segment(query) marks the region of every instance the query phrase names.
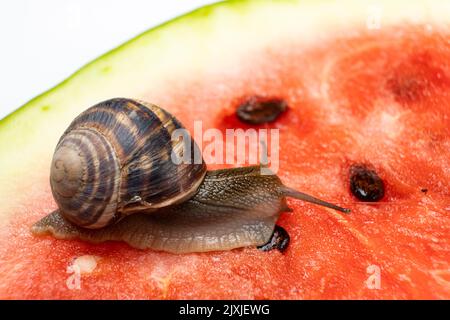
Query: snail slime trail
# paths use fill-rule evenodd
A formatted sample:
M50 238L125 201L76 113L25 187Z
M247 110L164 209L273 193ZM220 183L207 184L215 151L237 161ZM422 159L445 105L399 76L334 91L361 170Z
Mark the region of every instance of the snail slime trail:
M262 166L255 166L207 171L205 161L175 164L171 160L171 153L183 150L178 141L171 141L171 134L178 129L184 129L183 125L171 114L155 105L126 98L115 98L100 103L84 111L72 122L59 141L52 160L50 177L51 189L58 208L32 226L32 232L37 235L52 235L59 239L79 239L93 243L108 241L123 241L136 248L157 250L175 253L184 253L226 250L249 246L258 247L274 241L274 247L283 246L277 237L282 234L279 229L274 233L277 220L281 212L290 211L285 198L290 197L316 204L346 213L348 210L283 185L279 177L274 174L261 174ZM198 148L194 140L189 137L193 150Z

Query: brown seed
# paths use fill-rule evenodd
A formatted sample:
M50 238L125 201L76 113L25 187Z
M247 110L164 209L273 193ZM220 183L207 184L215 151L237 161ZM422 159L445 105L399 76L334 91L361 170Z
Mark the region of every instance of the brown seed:
M350 167L350 188L352 193L359 199L363 201L373 202L378 201L384 196L384 185L383 181L374 170L367 168L367 166L361 164L357 164Z
M257 96L252 96L244 102L240 104L236 111L236 116L242 121L251 124L262 124L274 121L278 116L286 110L287 104L284 100L276 98L265 98Z
M280 226L276 225L271 240L270 238L269 242L261 246L256 247L262 251L270 251L276 249L280 251L280 252L284 252L287 248L289 244L290 240L290 237L286 230Z

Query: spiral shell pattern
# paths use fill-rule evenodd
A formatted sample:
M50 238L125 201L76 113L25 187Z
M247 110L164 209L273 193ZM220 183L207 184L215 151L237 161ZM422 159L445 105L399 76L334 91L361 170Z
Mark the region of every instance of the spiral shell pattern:
M171 161L171 152L181 153L186 149L178 145L184 141L172 141L172 133L177 129L184 129L180 122L168 112L154 105L134 100L122 98L114 98L100 103L88 109L76 118L62 136L58 144L53 158L51 170L51 185L53 194L61 213L65 218L79 226L96 229L112 223L125 215L138 211L155 209L181 202L195 194L206 173L206 166L202 159L198 164L194 163L194 152L198 152L198 147L190 136L192 162L177 164Z

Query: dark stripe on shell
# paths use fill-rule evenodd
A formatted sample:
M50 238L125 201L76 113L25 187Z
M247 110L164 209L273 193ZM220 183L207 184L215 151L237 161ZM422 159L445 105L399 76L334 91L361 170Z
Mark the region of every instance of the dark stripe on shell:
M134 147L137 136L132 132L130 128L117 121L119 114L115 114L112 110L102 110L99 108L96 110L90 110L86 113L79 116L72 125L73 129L76 128L90 127L95 129L104 135L110 138L118 154L121 158L133 152Z
M65 209L71 211L77 211L77 218L82 226L86 226L94 224L100 217L109 203L113 195L114 187L114 174L109 174L110 168L114 167L114 152L105 140L105 138L100 134L91 130L78 131L77 134L82 134L92 143L92 147L96 148L96 158L91 152L87 145L83 143L81 139L73 137L69 135L64 140L64 144L73 144L81 151L85 161L87 171L86 180L83 189L78 195L71 198L65 205ZM82 210L82 206L87 203L93 203L87 208ZM95 182L99 181L104 181L100 184Z
M123 179L121 189L123 193L122 200L126 202L133 198L134 196L138 196L153 203L155 199L148 196L151 195L159 195L166 187L168 177L172 177L176 178L176 170L168 168L172 163L170 156L172 150L170 134L164 126L160 118L148 107L138 102L134 101L132 103L136 109L134 109L137 116L132 118L138 126L144 129L139 132L139 136L142 142L141 147L136 149L130 160L127 172L122 175Z
M80 216L81 220L86 221L83 225L88 226L96 223L104 213L106 208L109 204L110 201L113 196L114 188L114 180L115 174L111 173L108 173L111 169L115 167L114 151L106 141L104 136L98 135L97 136L105 150L101 150L97 153L105 157L98 158L99 164L98 169L100 173L99 181L103 181L103 183L99 183L93 184L97 187L89 197L87 202L92 204L83 211Z

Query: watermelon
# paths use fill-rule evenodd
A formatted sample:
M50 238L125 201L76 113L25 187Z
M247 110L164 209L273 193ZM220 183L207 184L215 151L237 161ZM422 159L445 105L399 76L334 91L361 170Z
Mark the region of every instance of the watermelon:
M148 31L87 65L59 85L31 101L0 122L0 299L176 299L183 298L206 299L449 299L450 293L450 3L442 1L249 1L224 2L202 8ZM290 244L284 252L274 250L266 252L251 247L227 251L178 255L148 250L138 250L118 241L99 244L34 236L29 230L33 224L56 208L49 186L50 160L58 138L76 115L97 102L118 96L138 98L166 108L191 131L195 120L202 120L204 128L278 128L280 133L279 176L285 185L352 208L351 214L347 215L292 199L287 200L294 212L282 214L278 222L290 235ZM249 96L285 100L287 110L272 122L255 125L240 121L235 111ZM382 198L369 203L356 198L350 187L350 167L366 165L383 181L384 191ZM222 167L210 164L209 169Z

